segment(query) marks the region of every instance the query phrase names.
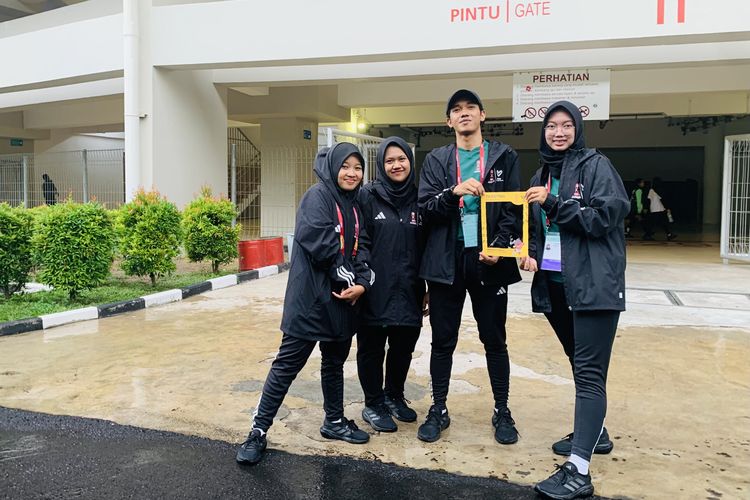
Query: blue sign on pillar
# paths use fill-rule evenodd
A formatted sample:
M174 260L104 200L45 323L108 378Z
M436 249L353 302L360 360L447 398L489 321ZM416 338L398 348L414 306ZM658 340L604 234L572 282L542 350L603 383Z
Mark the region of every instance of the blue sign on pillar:
M311 140L312 136L312 134L311 130L304 129L303 132L303 138L306 140Z
M11 138L10 141L10 145L13 146L19 147L23 146L23 139L19 138Z

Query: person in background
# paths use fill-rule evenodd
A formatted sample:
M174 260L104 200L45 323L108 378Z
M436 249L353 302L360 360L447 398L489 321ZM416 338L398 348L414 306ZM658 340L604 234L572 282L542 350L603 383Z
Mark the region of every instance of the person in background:
M481 125L486 116L481 100L474 92L462 88L452 95L446 107L447 125L455 131L455 143L432 150L424 160L418 192L419 204L423 217L426 242L419 275L428 282L430 319L432 338L430 365L433 403L423 424L418 429L418 439L433 443L451 423L446 404L452 367L453 354L457 345L462 313L467 292L471 298L473 313L485 351L488 372L494 399L494 409L491 420L496 441L502 444L512 444L518 441L518 433L508 405L510 374L510 363L506 340L507 287L521 279L515 259L504 259L487 255L481 246L480 197L484 192L520 191L519 160L517 153L507 144L483 139ZM494 203L488 207L487 220L490 246L514 247L521 232L520 212L506 204Z
M649 203L648 226L649 232L644 236L643 240L654 240L653 236L655 227L663 230L668 241L675 239L677 235L671 232L670 223L671 212L665 205L663 200L657 190L661 190L661 179L657 177L653 179L647 196Z
M643 229L644 235L649 233L646 218L647 212L644 201L645 201L645 195L644 191L645 185L645 181L641 178L637 178L635 181L635 187L631 193L630 201L631 203L631 209L628 217L626 220L625 234L626 238L631 237L631 231L636 222L640 223Z
M350 350L352 338L355 332L360 297L372 286L375 276L367 265L369 244L361 213L356 200L363 177L364 159L354 144L340 143L330 148L323 148L316 157L314 169L319 180L303 196L297 212L291 265L285 294L281 328L283 334L279 351L273 362L253 417L250 434L237 451L236 461L242 464L257 464L267 446L266 435L293 381L306 363L317 343L322 356L320 375L324 402L325 417L320 432L323 437L358 444L366 443L370 436L345 417L343 404L344 382L343 367Z
M550 106L543 122L540 145L542 165L533 178L525 197L531 205L533 229L529 249L529 256L520 260L521 269L534 272L531 294L533 311L544 313L562 345L572 367L576 391L573 433L553 445L553 452L567 456L567 460L549 478L535 485L536 491L551 498L566 500L591 495L594 489L588 467L593 453L609 453L613 447L604 427L607 405L606 384L609 365L620 313L625 310L625 254L624 221L630 209L629 199L620 177L608 159L597 150L585 148L583 121L579 108L567 101L561 101Z
M420 232L421 220L418 209L412 149L400 137L387 137L377 149L377 177L375 181L364 186L358 196L365 226L371 240L370 267L376 274L377 280L363 299L360 328L357 334L357 352L358 374L365 397L365 406L361 417L378 432L394 432L398 428L392 417L403 422L414 422L417 417L416 412L408 406L404 397L404 387L416 342L419 336L422 323L425 283L418 276L421 253ZM385 358L385 379L382 367ZM387 358L384 349L388 342Z
M46 204L50 206L56 204L59 196L58 191L54 183L46 172L42 176L43 180L42 187L43 194Z

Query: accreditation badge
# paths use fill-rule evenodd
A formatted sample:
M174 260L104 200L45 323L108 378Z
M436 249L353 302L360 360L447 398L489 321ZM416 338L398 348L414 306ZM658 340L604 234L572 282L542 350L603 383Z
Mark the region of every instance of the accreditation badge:
M474 213L470 214L462 214L462 228L464 240L464 247L469 248L478 247L478 241L479 214Z
M561 272L561 249L560 232L549 232L546 237L545 245L541 267L541 270Z

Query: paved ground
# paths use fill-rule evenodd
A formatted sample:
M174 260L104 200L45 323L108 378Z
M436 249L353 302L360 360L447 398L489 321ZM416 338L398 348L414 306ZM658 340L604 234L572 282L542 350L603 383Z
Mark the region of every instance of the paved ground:
M298 455L272 450L259 466L241 467L228 459L234 452L234 445L226 442L114 424L106 421L72 417L62 417L0 408L0 498L18 499L39 498L173 498L188 499L211 498L294 499L394 499L445 498L468 499L502 498L516 500L537 498L532 489L491 478L480 478L406 468L371 460L361 460L340 456Z
M747 359L750 348L750 265L721 265L717 248L698 243L629 246L628 284L629 310L622 317L610 372L608 427L616 445L612 455L595 457L592 468L597 493L611 497L648 498L748 498L750 491L750 369ZM278 327L286 278L285 274L160 307L111 318L0 339L0 406L57 414L99 418L133 426L174 432L233 444L245 436L252 410L280 338ZM323 440L317 431L322 418L318 360L314 357L296 380L269 436L269 448L303 456L337 456L486 478L497 478L528 487L549 474L558 460L549 450L550 443L571 431L574 390L566 359L545 320L529 312L528 280L510 289L509 345L512 363L511 406L521 434L518 445L503 447L494 442L490 420L492 403L482 351L468 302L455 361L448 404L454 422L441 441L429 445L415 439L417 424L401 424L397 434L373 434L370 444L360 447ZM429 357L430 327L426 326L418 343L406 392L422 419L429 406ZM362 401L353 353L345 366L347 415L363 426L360 416ZM215 450L233 468L233 448L225 444ZM64 477L64 470L40 480ZM24 475L10 479L22 482Z

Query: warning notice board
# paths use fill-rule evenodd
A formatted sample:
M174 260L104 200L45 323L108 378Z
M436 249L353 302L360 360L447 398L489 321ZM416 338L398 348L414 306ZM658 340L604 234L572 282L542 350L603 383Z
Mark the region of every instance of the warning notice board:
M549 106L558 100L567 100L578 106L585 120L609 120L610 86L610 69L585 70L571 70L515 73L513 81L513 122L542 122Z

